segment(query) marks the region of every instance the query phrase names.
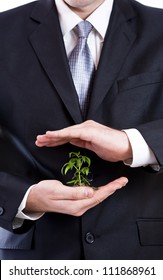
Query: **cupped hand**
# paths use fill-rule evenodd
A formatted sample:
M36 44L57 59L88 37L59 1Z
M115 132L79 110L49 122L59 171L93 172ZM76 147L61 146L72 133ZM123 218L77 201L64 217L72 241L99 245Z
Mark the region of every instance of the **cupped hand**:
M105 126L93 121L86 121L81 124L68 127L60 130L54 131L49 131L45 133L47 134L37 136L36 145L39 147L47 146L48 147L54 147L68 143L70 143L76 146L88 149L96 153L100 157L105 160L114 162L119 161L123 161L128 159L132 157L132 151L130 143L127 136L125 132L121 131Z
M33 213L40 212L38 213L50 212L61 213L76 216L80 216L88 210L93 207L94 207L106 199L116 191L126 185L128 181L126 177L121 177L105 185L100 187L96 190L90 187L83 186L81 187L69 187L64 185L60 182L56 180L45 180L40 182L32 187L29 193L27 200L26 207L24 211L27 213Z

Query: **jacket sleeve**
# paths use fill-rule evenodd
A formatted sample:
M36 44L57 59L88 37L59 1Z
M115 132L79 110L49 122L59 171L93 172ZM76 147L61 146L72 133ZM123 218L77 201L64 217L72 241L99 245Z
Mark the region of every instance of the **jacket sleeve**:
M53 176L50 174L46 174L46 170L37 162L20 140L3 127L0 127L0 226L6 229L11 231L13 230L12 225L14 219L17 213L20 204L26 192L30 186L37 183L42 180L46 178L50 178Z
M5 172L1 171L0 174L0 194L1 192L0 199L0 227L2 227L10 231L14 230L13 229L12 224L15 217L17 213L18 208L25 193L31 184L30 180L22 177Z
M163 172L163 121L161 118L160 120L156 120L148 123L145 123L136 127L142 135L149 146L153 152L160 166L160 171L158 172Z

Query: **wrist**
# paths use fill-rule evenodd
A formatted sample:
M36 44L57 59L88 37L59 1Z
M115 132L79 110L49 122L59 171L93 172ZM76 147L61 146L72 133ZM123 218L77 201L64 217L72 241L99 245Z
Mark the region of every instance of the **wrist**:
M123 135L122 133L122 137L123 137L121 141L122 141L123 145L122 152L121 156L122 154L122 156L121 160L124 161L128 161L126 160L132 159L133 156L131 144L129 140L128 135L124 132L126 131L122 131Z
M36 184L34 185L33 185L28 194L28 196L26 202L25 209L24 207L23 212L25 215L29 215L32 212L40 212L42 211L38 211L41 209L38 210L38 201L37 188L37 184Z

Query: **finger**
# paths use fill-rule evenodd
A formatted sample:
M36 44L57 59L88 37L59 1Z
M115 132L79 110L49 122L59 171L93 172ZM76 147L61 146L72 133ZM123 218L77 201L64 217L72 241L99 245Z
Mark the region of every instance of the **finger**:
M62 145L62 144L73 141L78 139L88 142L92 142L92 141L95 137L97 132L96 129L97 124L93 121L85 121L85 122L65 128L60 130L52 131L47 131L46 134L37 136L36 145L41 146L45 145L52 146ZM79 144L77 145L83 146L83 144ZM101 125L98 124L98 128L100 126L101 128ZM88 132L89 129L89 134Z
M75 216L79 216L83 215L86 211L95 206L103 201L114 192L119 189L126 185L128 181L127 178L123 177L122 177L100 188L98 189L100 190L95 191L93 196L91 197L93 198L89 198L81 200L74 200L72 203L72 200L58 200L54 201L52 209L52 211L62 213L71 215Z
M68 143L72 144L72 145L84 148L90 149L89 143L85 141L78 139L64 139L56 140L49 138L45 136L46 137L40 136L38 136L36 141L35 142L36 146L41 147L45 146L48 147L53 147L62 145Z
M87 141L89 141L91 136L90 137L91 133L88 133L88 130L87 130L85 125L83 124L79 124L81 125L76 125L59 130L55 131L47 131L46 134L48 140L52 139L56 141L65 140L63 141L69 142L74 139L81 139Z
M94 137L94 131L93 129L91 133L90 131L92 126L92 122L88 121L84 122L84 123L68 127L60 130L52 131L47 131L46 134L37 136L36 145L40 147L45 146L51 147L52 146L57 146L62 145L69 142L70 143L75 144L80 147L84 147L88 144L85 142L91 142L91 138L92 140ZM89 132L88 134L88 130L89 128Z
M116 191L120 189L125 186L128 182L128 180L126 177L122 177L117 179L112 182L111 182L104 186L98 188L98 190L96 190L93 197L89 199L85 200L82 200L80 204L79 215L81 215L91 208L101 203L107 198L110 196Z
M95 151L95 147L94 146L91 142L79 139L74 139L69 142L69 143L75 146L87 149L93 151Z
M68 187L61 184L62 185L58 185L57 189L55 186L54 195L54 199L57 200L78 200L87 199L93 197L95 190L93 188L89 187L75 187L77 186L72 187Z
M43 146L47 141L46 139L46 135L45 134L43 135L38 135L36 138L35 144L38 146Z
M58 200L55 193L55 199L52 199L50 204L49 206L50 212L55 212L67 214L75 216L80 216L84 214L87 210L95 206L100 203L114 192L127 184L128 180L124 177L122 177L102 187L95 191L92 188L88 187L87 188L83 187L65 187L62 185L64 189L64 198L63 198L62 194ZM88 190L92 192L88 192L88 191Z
M37 140L35 142L36 146L41 147L45 147L43 146L50 147L54 147L62 145L66 143L66 141L58 141L58 142L47 139L44 139L44 141L42 140L43 141Z
M47 146L49 147L62 145L68 142L70 142L66 139L56 139L53 137L49 137L46 135L38 135L36 139L35 144L39 147Z

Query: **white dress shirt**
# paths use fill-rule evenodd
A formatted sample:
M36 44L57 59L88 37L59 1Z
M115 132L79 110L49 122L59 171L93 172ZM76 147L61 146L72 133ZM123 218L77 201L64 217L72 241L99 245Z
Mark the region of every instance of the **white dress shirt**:
M113 6L114 0L105 0L87 19L94 27L90 34L88 38L88 43L96 68L97 68L103 44L110 18ZM68 57L76 45L77 43L77 36L74 29L77 24L83 20L76 14L65 4L64 0L55 0L59 16L59 19L63 36L63 38L65 45L66 52ZM124 163L133 167L137 167L149 165L153 165L154 168L157 168L157 161L153 153L138 130L134 129L129 129L125 131L130 141L133 153L133 158Z
M105 36L109 22L113 4L113 0L105 0L87 19L92 25L94 27L92 31L90 33L87 41L95 64L96 69L97 68ZM74 30L75 26L83 20L76 14L67 6L63 0L55 0L59 16L59 19L65 45L66 51L68 57L76 45L77 43L77 36Z
M104 40L109 22L114 0L105 0L87 19L94 27L89 35L88 40L88 44L96 67L97 69ZM133 159L129 159L124 163L132 167L137 167L151 165L156 171L159 167L156 159L152 151L149 147L144 139L138 130L132 128L124 130L128 137L131 144L133 155ZM59 19L65 45L66 52L68 57L73 49L77 43L77 36L74 29L77 24L83 20L76 14L65 4L64 0L55 0L59 16ZM13 225L13 227L17 227L21 225L24 219L29 219L34 220L40 218L43 214L34 214L26 215L22 212L25 207L28 194L32 186L25 195L23 200L19 207L17 215Z

